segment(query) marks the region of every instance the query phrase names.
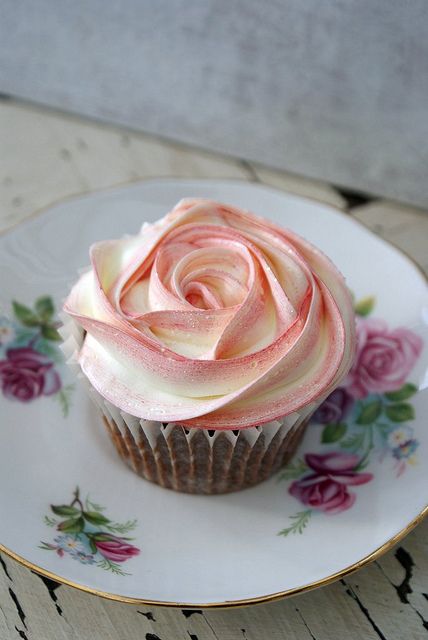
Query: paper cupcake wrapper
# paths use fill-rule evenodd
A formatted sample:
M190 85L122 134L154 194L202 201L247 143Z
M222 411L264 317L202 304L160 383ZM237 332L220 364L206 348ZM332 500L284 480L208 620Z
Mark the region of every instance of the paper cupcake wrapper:
M209 494L230 492L254 485L269 477L287 461L294 451L303 432L303 424L307 419L286 417L281 421L275 421L256 427L234 431L216 431L186 427L173 423L162 423L143 420L122 411L107 401L91 387L89 393L101 411L106 428L118 452L134 471L146 479L165 487L184 492Z
M60 331L64 340L62 348L68 362L84 382L92 399L100 410L107 431L120 456L137 474L164 487L184 492L208 494L225 493L252 486L268 478L287 462L293 454L304 432L304 428L318 403L282 418L259 426L237 430L212 430L186 427L175 423L164 423L141 419L116 407L97 392L80 370L78 355L85 334L74 321L67 316L62 316L64 324Z

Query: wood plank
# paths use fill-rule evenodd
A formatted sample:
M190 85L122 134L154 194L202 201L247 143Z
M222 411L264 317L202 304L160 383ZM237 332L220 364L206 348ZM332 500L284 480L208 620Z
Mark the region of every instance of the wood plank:
M6 102L0 104L0 144L2 151L0 158L0 229L8 228L49 204L60 199L96 189L109 187L143 179L164 177L221 178L248 179L248 170L238 162L156 139L143 134L118 129L43 110Z
M343 210L347 208L346 202L336 189L326 183L267 168L255 163L245 162L242 165L249 168L252 174L252 179L275 188L297 195L310 198Z
M353 215L377 234L395 245L406 253L414 260L428 273L428 216L426 211L387 201L377 201L351 210Z

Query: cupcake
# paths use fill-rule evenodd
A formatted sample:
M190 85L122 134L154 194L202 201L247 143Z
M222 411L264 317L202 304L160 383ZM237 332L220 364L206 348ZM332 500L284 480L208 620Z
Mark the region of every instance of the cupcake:
M209 494L224 493L255 485L277 471L293 453L313 412L343 379L352 365L355 346L354 318L351 299L342 276L326 255L295 233L238 208L205 200L187 199L180 201L170 213L154 224L144 224L139 235L95 243L90 250L91 268L82 274L66 299L65 350L76 362L101 413L106 428L120 456L143 478L178 491Z

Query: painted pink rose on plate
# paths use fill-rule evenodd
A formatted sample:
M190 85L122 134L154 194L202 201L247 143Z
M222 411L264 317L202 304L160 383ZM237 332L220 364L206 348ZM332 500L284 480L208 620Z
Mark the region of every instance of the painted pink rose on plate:
M357 354L353 365L344 383L348 391L354 398L361 399L372 393L383 393L397 390L405 383L422 350L423 343L421 338L412 331L402 327L390 330L386 322L380 319L359 319L357 323Z
M61 387L61 380L52 363L49 358L30 347L9 349L6 353L6 359L0 361L0 378L3 394L7 397L11 398L24 402L28 402L42 395L49 396L58 392Z
M60 376L60 372L64 359L60 346L61 338L58 329L62 324L55 316L55 306L53 298L48 295L42 295L35 299L32 307L13 299L11 305L11 317L0 315L0 398L27 404L44 397L58 400L64 418L68 415L71 403L71 394L75 385L64 383Z
M123 562L140 553L139 549L128 542L125 538L106 533L100 533L94 535L92 539L99 553L108 559L114 562Z
M357 455L333 452L321 455L315 454L305 454L305 462L314 472L294 482L289 489L289 493L309 507L332 515L349 509L354 503L356 498L355 494L349 491L348 487L368 483L374 476L370 473L363 473L355 471L355 467L358 465L359 459Z
M354 403L354 399L345 388L337 388L330 394L313 415L312 421L320 424L339 423L346 419L351 410Z

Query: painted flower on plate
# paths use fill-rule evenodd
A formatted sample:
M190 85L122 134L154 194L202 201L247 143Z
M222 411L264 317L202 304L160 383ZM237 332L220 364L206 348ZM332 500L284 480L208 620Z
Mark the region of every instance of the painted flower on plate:
M416 451L418 447L419 443L416 439L411 439L394 448L392 452L394 457L398 460L406 459L410 462L412 462L412 457Z
M347 390L343 388L338 388L332 392L320 406L315 413L312 419L313 422L320 424L334 424L342 422L348 415L353 405L354 401L353 397L349 394Z
M382 393L397 390L403 385L414 366L422 350L422 339L415 333L403 327L390 330L386 322L381 319L357 319L357 356L345 382L346 389L354 398L361 399L372 393Z
M7 397L11 398L24 402L28 402L42 395L49 396L58 392L61 387L61 380L53 364L48 357L36 351L30 347L23 347L7 350L5 359L0 360L0 377L3 394Z
M74 552L85 552L84 546L79 539L72 535L67 535L63 534L65 535L60 535L54 538L54 542L58 545L58 547L69 553Z
M17 301L12 301L13 320L6 317L0 317L0 388L4 397L9 400L28 403L43 397L49 397L57 399L61 407L64 417L68 414L73 384L64 384L61 379L58 365L63 364L64 358L59 346L61 339L58 329L61 323L55 318L55 306L52 297L44 295L37 298L32 308Z
M124 522L115 522L106 516L104 507L91 501L88 495L84 501L77 486L71 502L67 504L51 505L51 510L54 516L44 516L45 524L50 527L55 527L59 533L52 542L40 541L40 548L49 551L55 551L62 558L67 554L74 559L85 565L93 565L118 575L127 575L120 564L140 554L140 550L129 542L134 539L116 533L125 534L134 529L137 523L135 519Z
M351 370L340 387L333 391L315 412L311 421L320 427L320 440L322 445L334 445L336 450L323 454L311 453L288 464L280 478L293 480L288 492L306 506L304 510L289 516L291 524L280 531L278 535L301 534L315 511L336 514L349 509L355 503L356 495L350 488L373 480L373 474L364 471L372 460L372 455L376 450L380 455L376 458L379 464L387 455L393 459L396 478L403 474L408 465L416 465L417 459L416 452L420 443L414 438L414 431L407 423L415 419L415 408L409 400L418 393L418 385L407 379L422 351L423 342L420 336L405 327L390 329L384 319L366 318L375 308L375 296L369 296L355 303L355 312L357 316L357 350ZM339 454L337 447L344 451Z
M407 426L403 425L395 428L390 432L387 438L388 445L393 449L399 446L403 445L411 439L413 434L413 429Z
M95 564L95 559L93 555L78 551L71 553L72 558L78 561L83 564L87 564L90 565Z
M299 500L305 505L328 514L334 514L349 509L354 503L356 498L355 494L349 491L349 487L364 484L370 481L373 477L371 473L360 473L355 470L359 462L359 457L355 455L333 452L321 455L315 454L305 454L305 462L313 472L292 483L289 489L289 493Z
M92 539L98 551L106 558L114 562L123 562L140 553L139 549L129 543L126 538L116 536L111 534L103 533L97 533L92 536Z

